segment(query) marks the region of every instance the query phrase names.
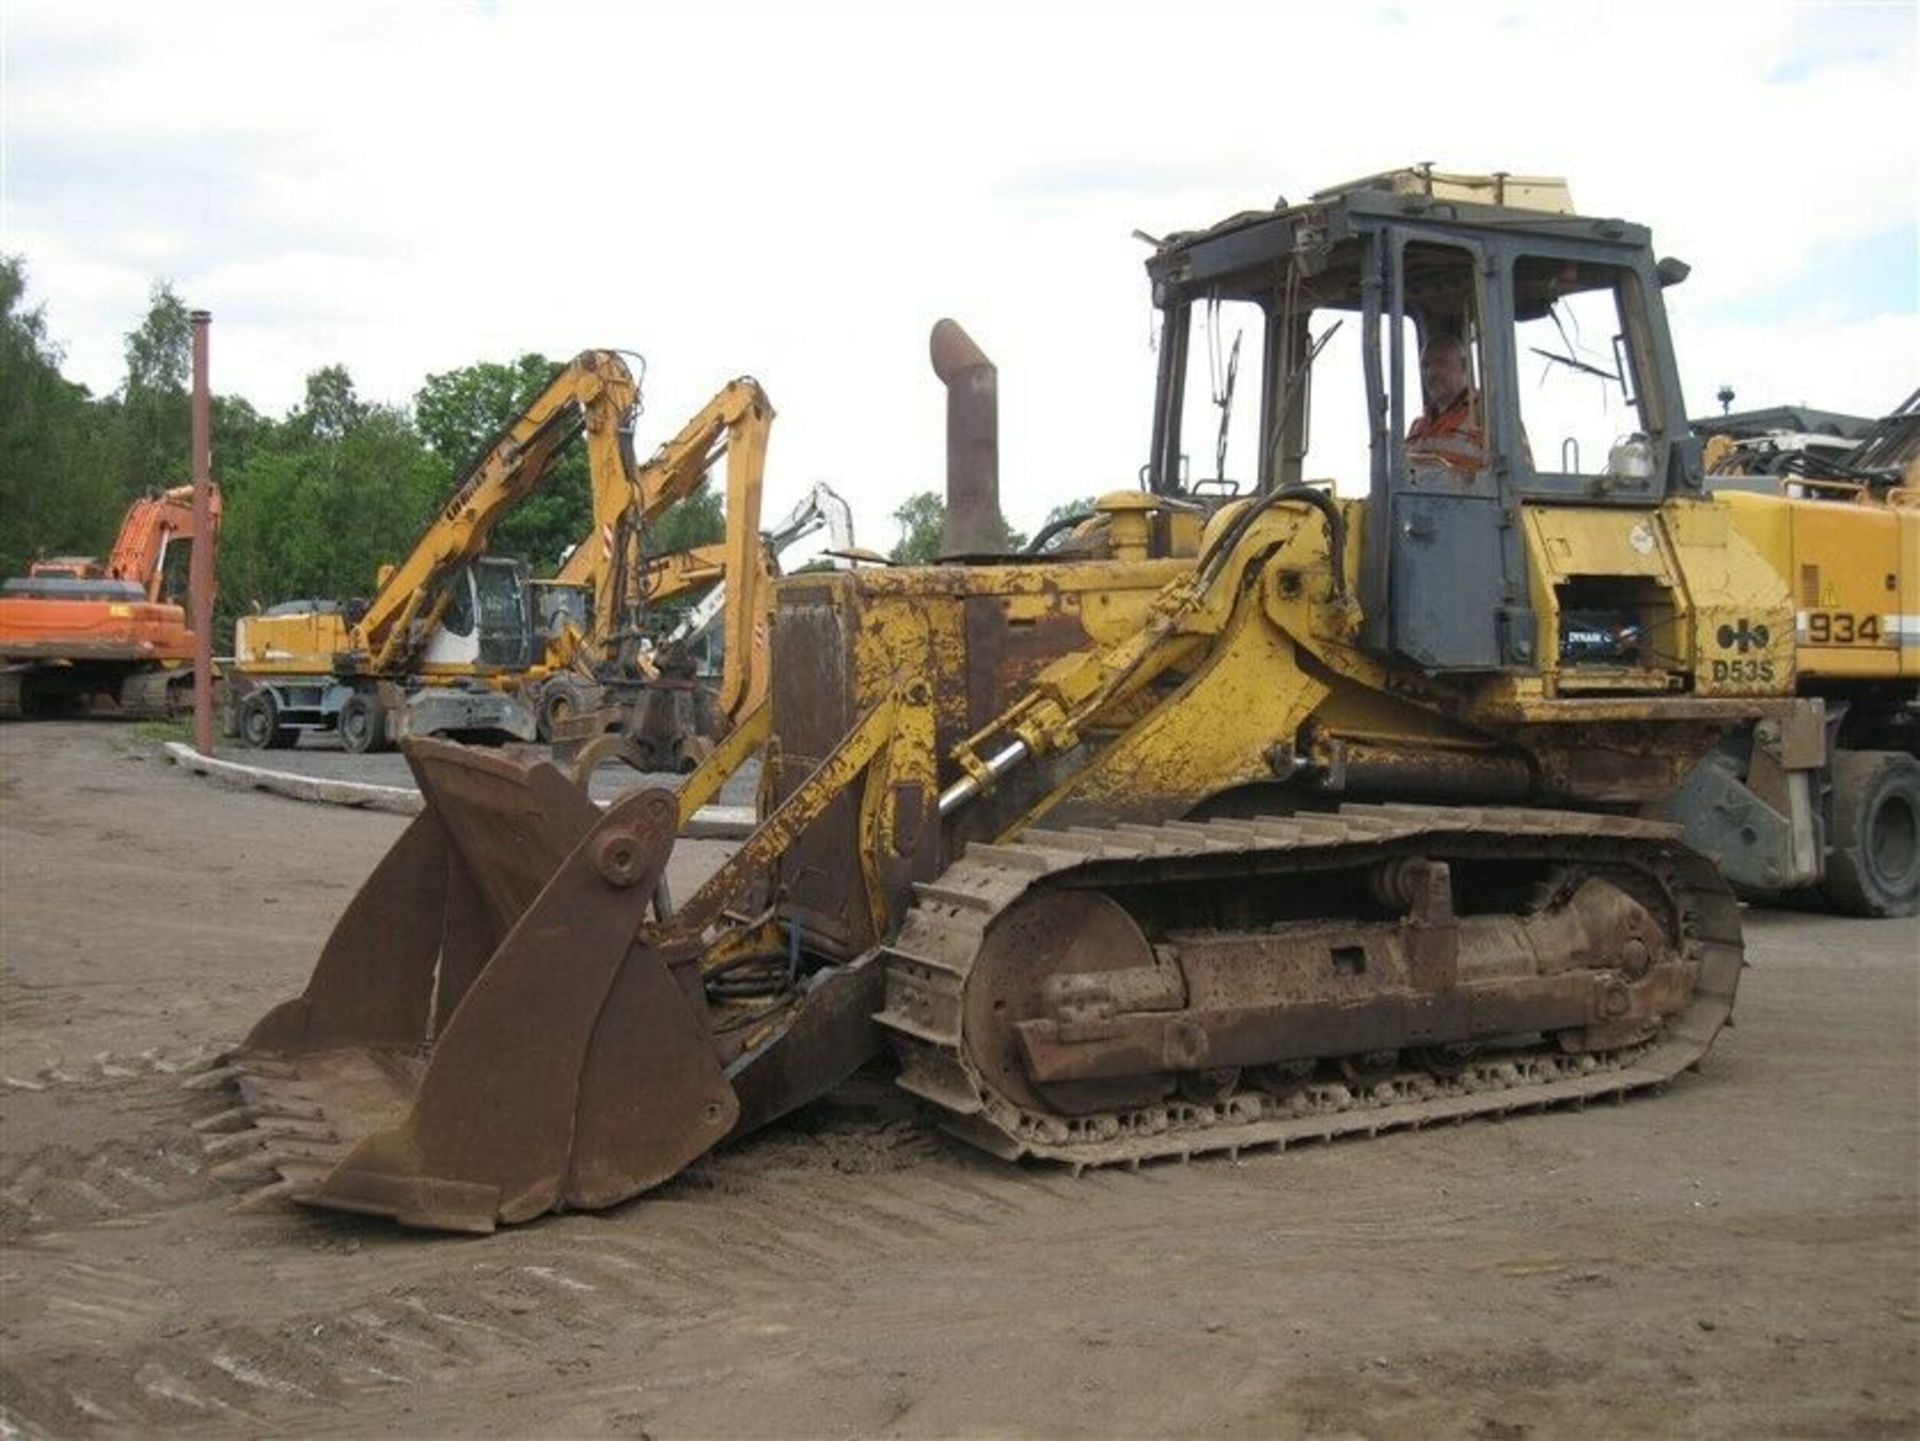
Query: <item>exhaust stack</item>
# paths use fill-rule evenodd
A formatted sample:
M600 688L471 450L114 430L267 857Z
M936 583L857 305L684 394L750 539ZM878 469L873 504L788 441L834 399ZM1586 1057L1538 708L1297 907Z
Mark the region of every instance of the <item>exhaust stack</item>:
M946 555L991 554L1005 550L1006 532L998 497L997 369L957 321L943 318L933 328L930 340L931 361L936 374L947 387L947 506L942 545Z

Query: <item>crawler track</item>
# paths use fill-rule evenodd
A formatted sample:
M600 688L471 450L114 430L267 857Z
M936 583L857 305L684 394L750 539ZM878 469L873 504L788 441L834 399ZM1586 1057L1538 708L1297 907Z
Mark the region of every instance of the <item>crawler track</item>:
M191 708L192 668L137 663L117 676L111 664L69 673L66 679L57 668L17 662L11 668L0 670L0 720L64 716L97 712L100 697L110 701L105 713L126 720L167 720Z
M976 845L934 883L923 885L897 940L887 949L888 1005L879 1016L901 1061L900 1085L936 1108L947 1130L1008 1160L1031 1155L1083 1168L1324 1140L1615 1097L1666 1082L1702 1059L1730 1014L1743 961L1737 904L1712 865L1677 842L1677 828L1629 819L1529 810L1400 806L1347 806L1334 815L1026 832L1016 844ZM973 1064L963 1039L964 996L989 925L1034 888L1066 881L1136 883L1182 867L1227 861L1241 874L1277 881L1402 855L1427 854L1484 861L1557 859L1633 868L1661 887L1677 919L1682 958L1698 965L1698 980L1688 1004L1652 1039L1612 1052L1567 1055L1545 1045L1492 1053L1448 1077L1408 1068L1366 1084L1309 1082L1282 1094L1249 1090L1210 1104L1184 1100L1089 1115L1038 1114L998 1093Z
M129 675L121 682L117 700L120 713L130 719L167 719L191 707L192 668L173 667L142 670Z

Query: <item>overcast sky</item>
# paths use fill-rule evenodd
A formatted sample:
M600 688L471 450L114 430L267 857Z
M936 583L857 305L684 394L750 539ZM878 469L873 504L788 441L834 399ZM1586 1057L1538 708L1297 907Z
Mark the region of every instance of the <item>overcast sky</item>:
M1028 529L1054 502L1130 483L1144 457L1153 360L1141 243L1129 234L1190 228L1398 164L1567 175L1580 210L1639 219L1694 275L1668 297L1691 412L1731 383L1741 408L1786 402L1878 414L1920 385L1914 4L1352 4L1004 5L126 4L8 0L0 10L0 250L22 256L70 375L105 393L122 382L122 345L158 277L213 314L213 383L276 415L297 401L310 370L343 362L366 398L405 404L426 373L531 351L632 348L649 362L640 443L649 449L733 374L756 374L779 410L767 466L769 516L823 478L854 500L864 544L888 544L894 504L942 480L944 396L927 363L927 330L943 314L963 322L1000 368L1003 504Z

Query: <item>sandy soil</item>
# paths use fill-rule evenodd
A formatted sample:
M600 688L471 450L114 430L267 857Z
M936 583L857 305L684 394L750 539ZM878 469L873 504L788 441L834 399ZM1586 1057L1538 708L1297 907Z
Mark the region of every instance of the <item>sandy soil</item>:
M1701 1073L1632 1103L1250 1158L1081 1177L998 1164L931 1132L882 1077L863 1077L798 1119L701 1163L666 1189L607 1214L559 1217L484 1239L439 1239L307 1212L231 1215L189 1124L210 1105L179 1076L300 985L330 922L403 821L218 789L173 769L127 728L49 724L0 729L0 1437L124 1433L767 1435L1148 1434L1527 1437L1565 1435L1913 1435L1920 1423L1920 927L1756 911L1738 1023ZM682 887L725 854L711 842L675 855Z

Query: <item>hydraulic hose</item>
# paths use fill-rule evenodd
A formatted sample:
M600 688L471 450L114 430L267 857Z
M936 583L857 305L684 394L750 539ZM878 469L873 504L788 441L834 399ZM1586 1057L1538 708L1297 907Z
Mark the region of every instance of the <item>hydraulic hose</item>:
M1281 501L1292 500L1304 501L1320 511L1327 523L1330 551L1331 593L1333 599L1340 600L1346 597L1346 583L1344 570L1346 530L1344 518L1336 502L1324 491L1304 485L1292 485L1276 489L1258 500L1232 522L1210 548L1202 563L1203 588L1211 585L1227 558L1256 519Z
M1023 549L1022 554L1031 556L1040 554L1049 540L1062 533L1095 518L1095 511L1079 512L1062 517L1043 527Z

